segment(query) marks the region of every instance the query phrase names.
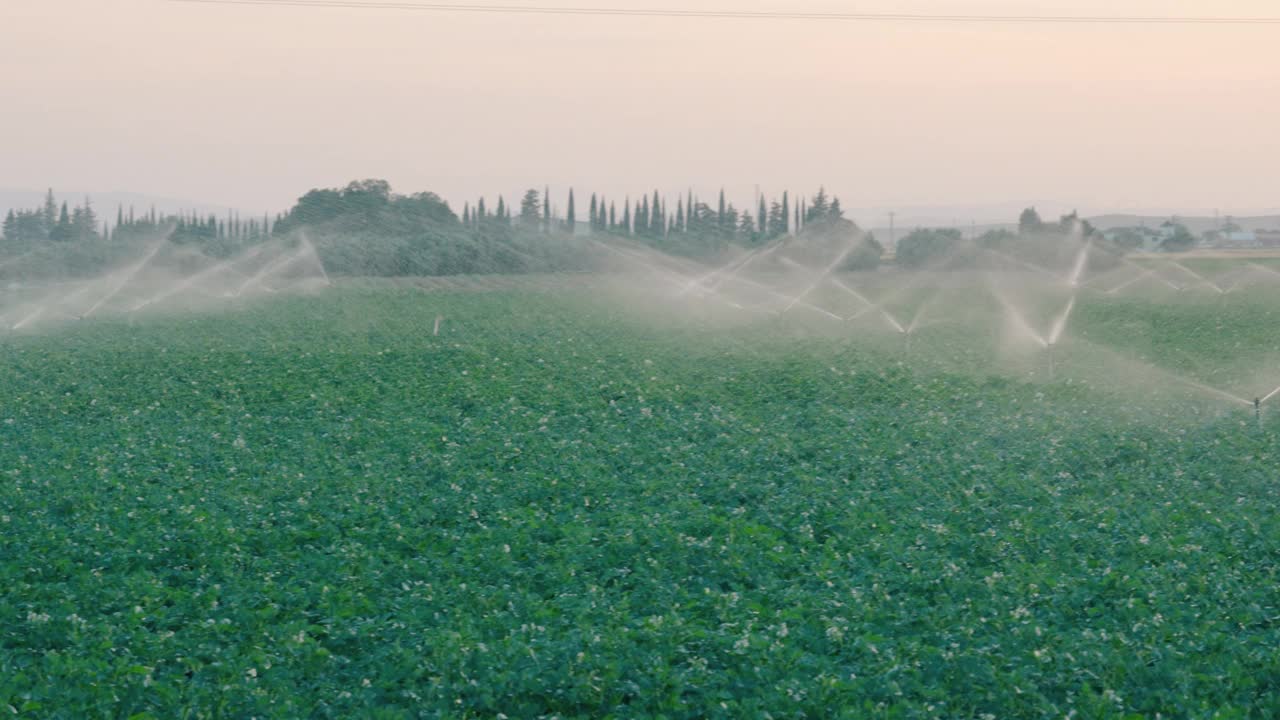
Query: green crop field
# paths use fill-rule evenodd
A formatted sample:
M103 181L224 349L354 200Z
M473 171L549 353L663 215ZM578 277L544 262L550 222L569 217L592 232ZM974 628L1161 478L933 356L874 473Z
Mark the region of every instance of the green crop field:
M312 297L259 299L234 312L104 318L0 338L0 715L69 718L805 718L1280 717L1280 421L1211 392L1257 397L1280 382L1270 293L1082 300L1062 346L1006 360L991 324L940 323L899 339L868 318L841 324L796 312L780 318L697 311L579 289L460 291L349 285Z

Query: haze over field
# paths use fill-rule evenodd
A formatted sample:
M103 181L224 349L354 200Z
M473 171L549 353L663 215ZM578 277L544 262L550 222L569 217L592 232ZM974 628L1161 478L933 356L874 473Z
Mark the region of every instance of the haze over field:
M770 194L823 183L851 208L886 210L897 206L1054 205L1049 211L1249 214L1277 208L1275 120L1280 114L1280 63L1275 62L1275 26L850 22L446 13L342 8L190 4L155 0L10 0L0 5L0 67L0 95L11 99L1 120L0 188L146 192L254 211L286 209L305 188L335 186L357 177L387 177L397 188L434 190L455 205L496 188L515 198L526 187L587 185L616 198L657 188L692 188L706 197L723 186L741 206L751 201L757 185ZM1159 1L878 0L856 6L868 12L1265 16L1275 8L1269 0L1204 3ZM848 11L840 0L728 2L708 0L679 7L803 11ZM1010 213L955 211L960 223L1003 220ZM864 227L883 219L852 214ZM618 7L620 2L584 2L590 7Z
M1144 0L653 0L452 0L0 0L0 605L0 716L22 718L714 718L1280 718L1280 142L1280 13L1273 0L1221 3Z

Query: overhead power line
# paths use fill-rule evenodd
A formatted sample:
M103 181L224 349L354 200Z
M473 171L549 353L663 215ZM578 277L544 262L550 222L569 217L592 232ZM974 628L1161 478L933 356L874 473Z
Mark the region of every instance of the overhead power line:
M769 11L654 9L633 7L601 8L570 6L496 5L461 3L440 3L379 0L370 2L359 2L355 0L170 0L174 2L221 5L421 11L444 13L471 13L517 15L556 15L645 17L699 19L786 20L857 22L900 22L998 24L1068 24L1179 25L1280 25L1280 17L1184 16L1036 15L938 14Z

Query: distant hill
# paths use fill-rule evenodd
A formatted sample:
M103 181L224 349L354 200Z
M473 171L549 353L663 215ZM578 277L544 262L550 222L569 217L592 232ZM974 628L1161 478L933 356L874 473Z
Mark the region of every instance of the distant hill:
M1138 226L1157 227L1169 220L1172 216L1131 215L1127 214L1111 214L1088 218L1090 222L1102 230L1120 227L1134 227ZM1242 216L1232 216L1230 220L1246 230L1280 230L1280 214L1272 215ZM1217 217L1209 216L1190 216L1176 215L1178 222L1182 223L1194 234L1200 234L1211 230L1220 229L1226 221L1226 216Z
M1115 228L1145 226L1155 228L1174 217L1194 234L1198 235L1211 230L1220 229L1227 220L1227 216L1170 214L1166 215L1146 214L1123 214L1117 213L1085 217L1088 221L1100 230L1107 230ZM908 215L904 223L902 215L894 228L896 237L900 239L915 228L953 228L961 230L966 236L979 234L995 229L1017 230L1017 213L1014 213L1008 222L982 222L948 221L939 216ZM1280 230L1280 213L1260 215L1230 216L1231 221L1246 230ZM890 231L882 216L868 228L877 238L888 240ZM1045 219L1056 219L1057 215L1041 212Z
M66 202L72 206L81 205L87 196L91 201L100 219L114 222L116 207L123 207L127 213L131 205L138 214L149 212L153 205L159 214L164 214L196 212L203 215L214 214L222 216L230 212L239 212L243 218L260 216L262 211L247 211L209 203L129 192L103 192L61 191L55 189L54 194L58 203ZM42 206L47 190L10 190L0 189L0 219L11 209L30 209Z

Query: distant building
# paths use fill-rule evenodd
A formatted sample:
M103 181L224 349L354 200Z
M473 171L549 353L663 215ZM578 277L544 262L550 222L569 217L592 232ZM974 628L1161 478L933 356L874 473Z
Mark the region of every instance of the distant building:
M1267 247L1269 248L1280 247L1280 230L1258 230L1254 232L1259 247Z
M1131 251L1154 252L1159 250L1161 244L1167 235L1159 230L1144 226L1134 226L1132 227L1119 227L1106 230L1102 233L1107 240L1118 246Z
M1234 229L1230 230L1215 230L1204 233L1202 244L1207 247L1226 248L1256 248L1262 246L1257 232L1245 230Z

